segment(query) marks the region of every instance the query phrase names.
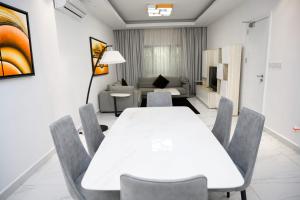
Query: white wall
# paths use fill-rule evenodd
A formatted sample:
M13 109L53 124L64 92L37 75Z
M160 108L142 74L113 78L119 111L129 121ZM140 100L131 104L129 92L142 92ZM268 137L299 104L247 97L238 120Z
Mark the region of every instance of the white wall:
M1 160L0 181L0 191L38 160L52 147L52 143L48 127L49 123L55 118L55 111L50 91L53 91L52 79L57 69L52 64L58 61L58 51L55 20L52 5L52 0L43 0L25 1L21 0L15 1L5 0L3 2L11 5L29 12L32 46L35 71L36 75L32 77L17 78L0 80L0 91L1 95L0 104L0 121L1 125L0 156Z
M296 76L300 74L299 63L297 59L297 54L299 58L300 47L299 28L299 12L300 8L299 4L300 0L251 0L242 4L227 15L216 21L208 26L208 48L216 48L236 43L245 44L246 34L246 25L240 22L252 19L257 19L269 15L273 12L273 16L271 20L271 30L270 37L271 37L268 62L282 62L282 68L268 68L267 72L265 100L263 111L266 116L266 126L291 141L300 146L300 134L291 133L291 130L294 125L300 126L300 111L299 78ZM248 74L242 74L241 87L243 91L243 78Z
M213 23L208 26L208 48L211 49L223 47L227 45L240 44L244 47L246 40L247 24L241 22L246 21L263 18L270 15L271 10L276 4L279 0L247 0L238 7L230 12L225 16ZM240 107L250 104L247 102L248 98L246 95L248 90L253 91L251 84L244 83L247 80L251 80L247 73L250 69L244 69L244 65L242 64L241 76L240 99ZM253 83L253 87L257 87Z
M267 80L265 104L266 126L286 138L293 142L300 147L300 133L292 133L292 127L296 125L300 127L300 66L299 62L300 48L300 0L281 0L280 2L272 12L272 19L269 63L282 63L281 68L268 67L268 80Z
M89 37L91 36L107 43L108 44L113 44L113 30L100 22L90 15L84 18L81 22L66 15L59 11L55 11L56 18L57 30L59 43L60 55L60 62L62 66L60 73L63 73L62 80L65 92L64 99L66 101L65 110L72 115L76 125L79 126L80 120L78 113L78 108L85 103L88 86L92 72L90 48ZM94 77L90 95L89 102L93 103L96 110L99 110L97 94L106 88L109 83L116 81L116 66L109 66L109 75L98 76Z
M270 14L272 8L277 4L278 0L245 0L245 3L243 3L238 7L231 11L226 15L222 17L218 20L209 25L208 24L207 42L208 48L211 49L233 44L244 44L246 37L247 25L241 22L256 19L267 16Z
M48 128L49 124L59 117L66 114L71 114L78 126L79 121L78 114L78 106L85 104L85 94L88 86L89 76L91 72L91 65L89 45L89 35L93 36L110 43L113 37L112 32L108 27L98 22L91 17L80 23L71 19L67 16L58 13L54 10L52 0L33 0L29 1L19 0L5 0L0 2L2 2L29 12L30 26L34 64L36 75L31 77L16 78L10 79L0 80L0 139L0 194L11 183L35 163L53 147L52 139ZM98 108L96 100L96 93L103 88L110 82L115 81L115 70L111 70L115 66L111 66L109 75L96 78L92 89L90 101L93 102L96 109Z

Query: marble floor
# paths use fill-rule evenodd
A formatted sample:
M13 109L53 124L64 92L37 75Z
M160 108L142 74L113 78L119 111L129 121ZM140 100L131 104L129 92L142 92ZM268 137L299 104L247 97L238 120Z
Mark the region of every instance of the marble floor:
M300 155L278 140L264 132L260 146L256 165L251 185L247 190L247 194L248 200L300 200ZM66 187L61 169L56 154L54 154L51 159L34 174L17 190L7 199L10 200L65 200L72 199L69 194ZM216 115L216 110L208 109L200 102L195 98L190 98L189 100L200 112L199 117L206 123L208 127L212 128ZM112 114L99 114L98 116L101 123L111 126L117 118ZM227 199L224 193L209 193L209 200ZM231 194L230 200L240 200L240 194L235 192ZM236 124L237 119L236 116L233 120L233 131Z

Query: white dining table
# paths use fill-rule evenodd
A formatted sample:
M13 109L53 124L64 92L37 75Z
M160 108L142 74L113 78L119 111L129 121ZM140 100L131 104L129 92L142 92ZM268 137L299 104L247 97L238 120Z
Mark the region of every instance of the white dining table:
M208 178L208 189L219 189L239 187L245 182L239 171L225 150L212 133L199 117L191 110L187 107L149 107L147 108L129 108L124 111L110 129L93 158L82 180L82 187L91 190L120 190L120 175L125 174L130 174L135 176L149 179L168 180L173 180L191 177L197 175L203 175Z

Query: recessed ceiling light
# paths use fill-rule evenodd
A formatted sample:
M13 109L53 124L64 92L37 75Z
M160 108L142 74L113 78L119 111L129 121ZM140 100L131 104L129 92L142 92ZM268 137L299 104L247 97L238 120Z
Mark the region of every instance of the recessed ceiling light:
M150 17L157 16L170 16L172 11L173 5L174 4L149 4L148 7L148 13Z

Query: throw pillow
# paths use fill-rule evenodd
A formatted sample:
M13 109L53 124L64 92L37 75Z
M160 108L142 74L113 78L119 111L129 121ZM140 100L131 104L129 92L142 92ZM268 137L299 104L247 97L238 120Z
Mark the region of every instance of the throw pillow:
M161 75L159 75L153 83L154 86L158 88L162 88L161 89L166 87L169 82L169 80L168 80L164 77Z
M122 86L128 86L128 85L125 79L122 78Z

